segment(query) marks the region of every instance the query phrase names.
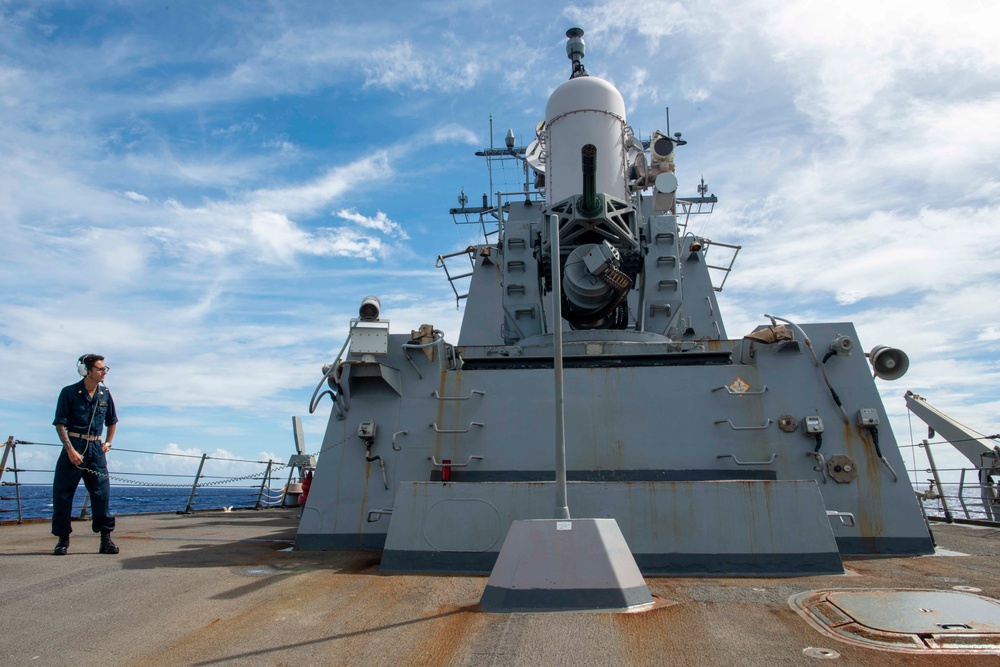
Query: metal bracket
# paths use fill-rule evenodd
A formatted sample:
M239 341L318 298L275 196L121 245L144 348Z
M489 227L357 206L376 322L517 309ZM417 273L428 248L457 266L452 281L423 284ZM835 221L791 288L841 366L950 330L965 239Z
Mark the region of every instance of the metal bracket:
M714 424L728 423L731 429L736 430L764 430L773 422L769 417L762 426L745 426L739 427L734 425L731 420L727 419L715 420Z
M729 454L717 455L717 459L727 458L732 458L735 464L743 466L760 465L770 465L774 463L777 455L776 453L772 453L768 461L752 461L748 462L740 461L734 454Z
M465 429L440 429L436 422L429 425L434 428L436 433L445 434L460 434L467 433L471 430L472 426L484 427L486 424L479 422L471 422L469 427Z

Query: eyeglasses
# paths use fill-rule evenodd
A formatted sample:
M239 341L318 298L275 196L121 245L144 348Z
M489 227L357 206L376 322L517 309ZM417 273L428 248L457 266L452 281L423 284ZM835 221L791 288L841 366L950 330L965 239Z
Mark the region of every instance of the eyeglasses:
M101 368L95 367L94 366L92 370L96 371L102 374L107 374L110 370L110 366L106 366Z

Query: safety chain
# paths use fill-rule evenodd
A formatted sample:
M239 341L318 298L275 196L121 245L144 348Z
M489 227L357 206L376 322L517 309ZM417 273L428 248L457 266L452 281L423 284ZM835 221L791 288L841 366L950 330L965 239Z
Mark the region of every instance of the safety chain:
M339 441L321 449L318 453L311 455L317 459L325 452L331 450L346 442L352 438L356 436L356 434L350 434Z
M146 482L138 480L127 479L110 474L84 467L78 467L78 469L84 472L88 472L100 478L106 477L117 482L139 486L171 488L187 488L191 485L186 484ZM267 473L266 469L265 471L254 473L240 477L227 478L210 482L199 483L198 488L218 486L232 482L254 479L262 479ZM271 471L273 473L289 466L286 464L279 464L276 466L272 466Z
M139 486L167 488L189 488L188 484L146 482L124 478L118 476L84 467L77 467L81 471L90 473L100 478L105 478L124 484L129 484ZM265 470L243 476L223 479L211 482L199 483L198 488L217 486L235 482L253 479L263 479L269 472ZM324 453L337 447L352 438L355 434L351 434L337 442L322 449L311 456L317 458ZM270 472L273 473L289 467L288 463L272 465ZM38 444L22 441L14 441L18 444Z

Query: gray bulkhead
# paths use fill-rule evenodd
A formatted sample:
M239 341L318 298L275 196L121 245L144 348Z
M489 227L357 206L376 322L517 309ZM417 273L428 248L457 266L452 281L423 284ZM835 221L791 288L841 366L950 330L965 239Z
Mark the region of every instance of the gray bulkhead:
M630 342L602 343L593 332L568 332L566 350L567 459L570 507L577 509L578 482L603 483L599 510L616 518L631 546L639 541L653 554L664 527L681 523L694 533L711 533L721 514L733 514L741 523L765 524L764 534L802 531L784 517L803 493L777 494L763 514L749 513L712 482L754 482L765 492L775 482L806 480L820 491L823 511L853 515L853 525L839 517L813 516L813 523L826 523L841 553L925 553L933 549L905 476L895 483L875 456L870 437L853 424L845 424L811 356L798 343L769 345L740 341L718 341L707 354L661 352L622 358L621 351ZM460 347L467 368L450 371L438 353L433 361L417 352L409 363L401 347L409 337L393 334L386 364L400 370L400 394L379 376L347 377L344 382L350 407L342 421L332 413L320 463L296 542L306 549L382 548L395 515L385 514L369 523L370 511L402 509L422 492L443 503L451 486L522 483L523 494L544 497L541 505L526 503L526 511L548 506L554 491L536 483L554 479L551 349L510 346ZM826 369L850 416L864 407L876 409L883 423L888 421L862 355L831 358ZM846 456L859 464L856 478L843 484L815 470L814 441L798 429L789 433L778 429L779 417L819 415L827 426L821 453ZM429 567L426 554L445 551L469 554L467 566L461 558L439 559L445 569L479 569L499 550L503 536L485 552L471 530L467 547L442 550L427 541L434 512L411 518L416 540L426 542L413 568ZM648 502L665 501L664 484L702 482L687 508L663 506L655 517L632 507L637 496ZM374 420L378 428L371 452L383 457L389 489L385 488L378 464L366 461L367 450L356 434L361 421ZM855 333L851 324L816 324L803 328L817 342ZM473 511L464 523L458 510L440 513L454 544L476 517ZM711 561L713 553L729 554L726 533L717 533L715 547L698 540L705 553L690 554L690 560ZM880 444L894 470L903 470L903 462L887 428ZM503 525L522 515L485 495ZM441 462L452 461L451 482L442 482ZM743 393L731 393L729 386L747 384ZM734 564L732 554L721 559L722 566Z

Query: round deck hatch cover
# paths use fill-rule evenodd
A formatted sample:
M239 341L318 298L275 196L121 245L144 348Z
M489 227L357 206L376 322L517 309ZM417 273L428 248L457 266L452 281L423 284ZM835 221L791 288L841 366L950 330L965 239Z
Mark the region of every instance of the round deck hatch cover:
M956 591L875 589L869 590L812 591L791 596L789 604L812 625L826 635L847 642L868 647L903 652L938 652L1000 655L1000 602L987 597Z

